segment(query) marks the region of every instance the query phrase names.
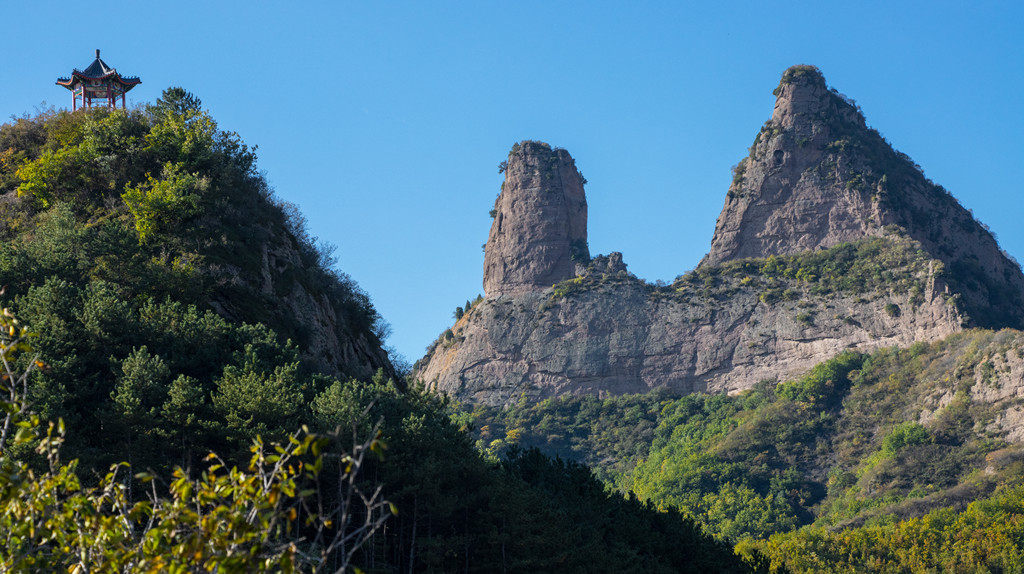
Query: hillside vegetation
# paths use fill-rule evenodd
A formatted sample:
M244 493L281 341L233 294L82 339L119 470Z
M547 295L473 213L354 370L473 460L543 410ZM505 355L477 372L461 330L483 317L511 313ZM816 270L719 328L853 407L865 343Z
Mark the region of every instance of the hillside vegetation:
M220 131L195 97L173 88L152 106L130 111L47 112L35 118L23 118L0 128L0 237L0 285L5 285L1 303L11 308L40 335L32 343L48 366L32 378L28 400L45 419L63 418L71 432L68 448L89 467L103 468L121 456L144 467L188 466L209 447L243 446L258 433L283 438L280 429L294 429L307 410L304 405L325 387L319 373L370 376L378 367L390 370L373 330L382 322L365 294L349 278L330 269L328 253L315 247L293 210L275 199L255 167L256 155L234 134ZM339 336L377 344L376 356L353 357L331 369L307 353L313 324L290 313L284 298L291 290L265 291L290 280L327 301L340 320ZM262 280L261 249L274 243L293 246L299 260L275 269L280 279L269 284Z
M683 301L698 300L709 306L725 301L743 291L753 292L759 301L766 304L805 299L808 306L832 295L843 294L872 298L888 295L908 295L911 305L921 305L928 278L946 278L941 263L930 259L918 243L901 234L898 229L893 228L890 235L843 243L827 249L790 255L743 259L712 266L704 266L679 276L670 284L650 284L624 271L616 274L605 273L591 265L584 274L553 286L552 299L557 300L598 288L608 283L638 282L643 284L653 298L675 298ZM951 304L956 305L959 299L949 297Z
M192 94L173 88L153 105L126 111L47 112L0 126L0 284L6 285L0 304L13 309L0 316L4 428L0 445L0 569L24 571L349 571L355 564L370 572L743 572L756 570L682 514L608 492L585 466L547 457L534 450L510 450L499 460L475 451L462 416L444 399L396 377L379 344L383 325L364 292L331 266L330 255L305 234L298 213L274 198L255 166L255 154L234 134L221 131Z
M608 481L664 508L681 508L720 537L762 549L777 564L802 572L927 571L934 565L981 564L995 571L1015 571L1024 543L1017 526L1024 516L1019 506L1024 452L1005 423L1021 402L1009 389L1018 375L1016 365L1024 354L1024 339L1018 331L967 331L933 344L920 343L907 349L890 348L867 354L846 351L796 380L775 384L768 381L735 396L696 394L675 398L662 394L620 396L603 400L592 397L565 397L503 409L476 407L479 447L499 451L511 444L533 446L590 464ZM906 562L913 553L920 554L916 562Z

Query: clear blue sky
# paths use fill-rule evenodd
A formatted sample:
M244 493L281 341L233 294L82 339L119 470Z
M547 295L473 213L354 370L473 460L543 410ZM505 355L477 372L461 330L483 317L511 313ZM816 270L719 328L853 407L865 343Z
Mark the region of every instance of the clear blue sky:
M338 246L339 268L356 279L394 329L389 343L413 362L450 323L453 309L481 291L483 249L491 219L487 216L502 180L496 168L516 140L537 139L568 149L587 178L591 253L622 252L631 271L648 280L671 279L695 266L706 250L730 180L730 167L740 160L773 107L772 91L785 67L802 63L820 66L829 84L859 102L871 124L993 229L1006 251L1024 261L1024 176L1021 171L1024 148L1024 2L536 2L295 2L64 2L4 0L0 55L5 66L0 117L33 113L43 102L70 107L70 96L54 79L89 64L97 47L107 63L144 81L128 98L135 103L153 101L165 87L181 85L198 96L222 127L259 146L260 166L279 196L300 206L314 235Z

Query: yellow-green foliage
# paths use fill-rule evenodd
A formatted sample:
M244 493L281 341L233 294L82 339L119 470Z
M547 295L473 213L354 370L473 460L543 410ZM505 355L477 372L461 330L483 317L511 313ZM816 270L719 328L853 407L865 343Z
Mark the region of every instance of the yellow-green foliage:
M0 315L0 371L6 384L0 387L0 409L4 414L0 439L0 570L19 572L182 572L196 569L221 572L273 572L316 571L329 562L345 571L359 546L368 540L396 509L376 492L364 494L355 480L368 453L381 453L380 431L373 429L368 440L354 444L350 452L332 453L340 462L324 464L330 438L300 432L283 444L267 448L257 436L247 470L231 467L214 454L206 457L209 466L195 477L177 467L165 495L149 473L137 474L133 482L131 465L117 462L92 486L78 478L78 460L65 463L60 459L66 437L64 422L46 424L27 408L27 376L42 363L32 359L20 372L13 368L33 353L27 342L31 334L5 308ZM144 402L132 388L145 383L148 375L166 367L142 347L124 374L136 384L119 385L116 404L130 409L135 417L145 416ZM322 478L334 479L338 489L326 497L319 487ZM149 498L131 493L134 484L153 487ZM25 455L33 450L36 458L30 463Z
M664 406L649 454L633 470L631 486L639 497L663 507L679 508L694 516L717 536L735 540L751 536L760 537L797 527L801 522L801 501L812 498L805 479L796 468L794 456L803 456L802 452L786 450L786 443L813 444L815 435L821 431L817 413L805 404L774 401L769 389L762 385L746 396L732 397L721 395L689 395ZM778 443L779 449L770 455L773 446Z
M560 282L554 286L552 296L553 299L558 299L567 297L572 294L584 290L586 285L584 277L577 277Z
M145 243L159 233L164 231L173 230L176 224L198 213L200 194L208 186L208 180L197 175L184 172L184 163L165 163L160 179L157 179L146 173L147 181L133 186L126 186L125 191L121 196L133 216L140 243Z
M17 190L19 196L29 195L35 198L39 205L44 208L48 207L61 190L75 186L80 178L79 173L86 169L90 158L78 147L65 147L53 152L47 151L36 161L24 163L17 171L17 175L22 181Z
M41 147L17 150L23 159L17 170L18 195L32 197L38 207L47 207L57 200L83 205L96 202L123 189L124 185L141 174L146 162L135 159L140 155L151 155L145 142L145 134L149 127L147 117L137 110L121 110L113 111L98 108L75 113L63 112L52 112L37 119L42 121L45 142ZM39 129L26 120L26 131Z
M812 368L808 374L795 381L783 383L777 386L775 392L780 396L794 401L813 402L822 401L836 396L837 384L847 380L847 376L851 371L860 367L864 359L864 355L853 351L844 351L831 360L819 364Z
M145 136L147 148L162 157L177 156L191 165L204 166L213 158L217 144L217 124L207 113L197 109L186 109L178 113L162 113L157 116L159 120Z
M0 566L4 571L131 572L150 573L201 570L238 573L311 571L333 558L327 547L312 547L297 535L302 527L334 532L333 515L316 515L316 490L302 490L303 484L311 484L322 467L322 457L308 454L319 453L324 440L307 435L293 440L290 444L267 449L257 441L249 469L228 468L213 455L211 465L193 480L182 469L176 469L167 496L152 500L132 500L128 465L116 465L93 487L83 487L76 474L77 462L61 463L59 454L63 437L63 425L50 427L38 440L37 452L50 464L40 471L0 455L0 529ZM22 440L28 441L40 422L35 418L24 420ZM381 522L384 503L375 500L373 522ZM147 475L138 475L144 484L153 478Z
M812 573L857 574L865 572L910 574L944 572L999 572L1007 574L1024 572L1024 487L1017 486L1005 489L995 496L971 503L965 511L958 513L948 508L932 511L924 516L894 523L836 531L811 526L794 532L774 535L766 541L744 545L744 548L756 548L770 557L773 567L784 566L794 573Z
M610 275L594 273L564 281L554 286L553 299L562 298L597 288L609 282L631 282L641 285L653 296L664 296L694 300L725 300L742 290L753 291L762 303L771 304L798 299L804 294L818 296L836 293L853 294L901 294L909 292L920 295L923 291L930 267L935 275L943 275L942 264L929 258L915 241L896 235L889 235L840 244L829 249L792 255L732 261L716 266L704 266L679 277L669 286L646 283L629 274Z
M973 384L973 373L991 352L1013 344L1005 338L981 332L950 340L947 345L916 345L907 350L887 349L865 356L847 352L813 369L806 377L778 385L772 394L762 385L743 397L688 399L701 409L687 408L682 418L664 411L648 459L639 464L633 474L634 488L645 499L687 508L710 523L711 530L726 534L737 519L724 522L708 513L706 496L722 496L728 485L745 484L762 497L783 494L789 507L777 517L791 516L825 526L840 524L847 520L905 516L941 504L945 494L964 488L982 493L986 487L972 479L985 454L1003 445L979 430L978 421L991 420L985 405L972 405L960 392L924 425L915 421L922 401L940 386L955 389L959 382L942 379L942 370L959 359L964 384ZM773 534L746 518L747 533L756 537ZM994 484L1009 471L1001 471L985 484ZM985 349L968 356L973 347ZM928 501L911 502L931 496Z

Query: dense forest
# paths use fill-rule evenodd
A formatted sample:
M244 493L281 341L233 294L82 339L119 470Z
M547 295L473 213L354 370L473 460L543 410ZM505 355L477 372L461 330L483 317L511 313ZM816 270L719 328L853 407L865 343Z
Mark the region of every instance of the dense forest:
M586 465L510 444L495 455L475 448L469 413L400 376L380 349L385 327L365 292L333 266L330 253L306 233L299 213L275 197L256 167L256 155L236 134L221 130L194 95L174 87L152 104L131 110L48 111L0 125L0 281L2 292L3 435L0 439L0 568L15 571L249 572L262 571L476 572L766 572L769 562L756 552L737 555L730 541L713 537L687 513L609 489ZM327 360L309 350L324 338L295 301L297 292L335 320L331 336L347 351Z
M634 395L609 398L566 397L504 409L477 407L472 413L479 448L498 455L511 445L533 447L590 465L603 480L660 507L680 509L706 526L717 538L738 543L738 552L757 550L770 558L773 567L796 572L1021 572L1024 540L1021 536L1024 454L1019 444L1010 444L991 424L1000 415L991 403L976 399L978 393L996 389L997 359L1024 355L1024 341L1018 331L964 331L937 343L885 349L868 354L846 352L814 368L802 378L776 385L766 382L739 395Z

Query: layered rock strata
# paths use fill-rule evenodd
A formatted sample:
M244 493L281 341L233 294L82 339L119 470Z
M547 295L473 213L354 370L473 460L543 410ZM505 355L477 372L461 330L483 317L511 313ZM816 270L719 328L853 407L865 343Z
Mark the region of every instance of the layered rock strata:
M533 401L565 394L617 395L666 388L681 394L701 391L728 392L749 388L763 379L782 380L798 374L845 349L867 350L939 339L960 330L963 319L935 271L935 263L922 260L891 270L902 277L900 286L821 293L817 283L762 274L763 259L747 269L733 269L714 275L691 275L670 286L658 287L643 282L625 272L587 274L554 287L513 297L488 298L474 305L452 328L452 338L441 338L423 361L417 375L438 390L463 401L493 405L513 404L524 396Z

